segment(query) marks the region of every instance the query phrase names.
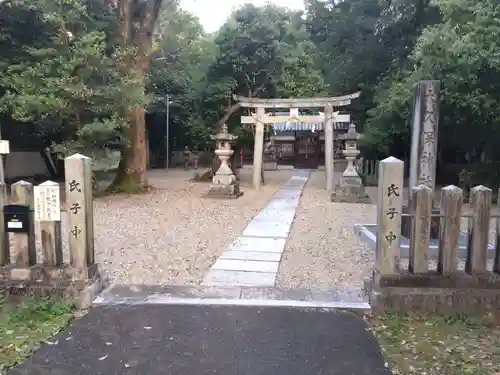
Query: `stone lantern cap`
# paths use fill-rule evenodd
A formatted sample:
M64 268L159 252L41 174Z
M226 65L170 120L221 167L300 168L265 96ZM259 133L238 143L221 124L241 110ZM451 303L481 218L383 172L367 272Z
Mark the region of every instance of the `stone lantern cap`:
M228 132L228 128L226 124L223 124L221 128L221 131L214 136L213 134L211 137L213 140L222 141L235 141L238 137Z
M356 128L355 124L352 123L349 125L348 132L340 137L338 138L340 138L347 141L356 141L362 138L362 134L358 133L356 130Z

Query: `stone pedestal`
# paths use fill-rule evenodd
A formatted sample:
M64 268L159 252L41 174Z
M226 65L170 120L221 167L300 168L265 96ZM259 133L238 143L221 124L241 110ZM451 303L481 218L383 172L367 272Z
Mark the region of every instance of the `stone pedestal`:
M346 170L340 180L339 184L335 186L331 196L331 202L356 203L364 203L371 204L371 199L366 192L359 175L354 171L355 175L353 175Z
M334 189L331 198L331 202L352 203L362 203L371 204L371 198L367 194L363 185L337 185Z
M236 179L236 177L233 173L231 169L226 163L222 163L221 166L214 177L213 176L213 181L207 194L206 197L216 198L235 199L242 195L242 193L239 188L239 184Z

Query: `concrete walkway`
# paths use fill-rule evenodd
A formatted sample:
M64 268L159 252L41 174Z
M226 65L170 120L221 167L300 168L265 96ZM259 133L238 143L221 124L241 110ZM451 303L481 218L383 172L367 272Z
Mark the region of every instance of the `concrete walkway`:
M205 277L203 285L221 286L274 286L281 258L285 245L303 189L310 175L310 170L296 170L294 175L282 186L265 207L261 211L248 225L240 236L228 246Z

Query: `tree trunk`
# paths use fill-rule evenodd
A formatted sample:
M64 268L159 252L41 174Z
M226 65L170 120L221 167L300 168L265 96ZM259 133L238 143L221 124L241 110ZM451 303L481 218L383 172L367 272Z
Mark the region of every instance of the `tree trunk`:
M146 168L147 170L146 136L144 110L140 107L136 107L131 110L128 131L128 142L122 146L120 161L117 174L111 186L111 189L129 193L133 193L145 189L147 185Z
M134 0L111 0L117 12L120 23L118 38L120 45L127 48L133 46L137 47L137 57L129 56L124 63L122 68L128 73L138 74L140 86L145 87L144 77L148 72L154 25L158 15L162 0L146 0L140 18L136 20L137 14L133 9ZM128 119L129 127L126 133L128 142L122 146L120 162L118 168L118 172L110 188L111 190L127 192L131 193L142 190L147 187L147 149L145 115L143 107L135 106L124 117ZM136 32L131 32L134 27Z

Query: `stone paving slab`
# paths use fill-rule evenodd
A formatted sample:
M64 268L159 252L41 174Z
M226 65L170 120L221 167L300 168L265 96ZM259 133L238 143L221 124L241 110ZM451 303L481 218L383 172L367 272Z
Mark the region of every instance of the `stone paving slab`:
M258 214L253 220L255 221L276 222L282 222L286 224L290 226L293 221L295 214L294 210L285 210L281 211L265 209Z
M279 262L281 259L282 253L263 252L241 251L226 251L221 255L219 259L232 259L247 260L262 261Z
M366 311L370 310L365 291L361 288L339 288L285 289L269 286L241 286L237 287L219 286L153 286L135 285L129 286L117 284L105 291L94 300L94 305L114 305L119 304L123 305L146 304L205 304L228 305L273 306L287 306L316 307L359 310Z
M203 284L209 285L274 286L282 254L295 214L295 210L298 205L302 191L310 175L310 171L302 170L287 181L278 191L259 214L247 225L241 236L226 249L229 253L218 259L204 279ZM277 261L262 260L263 256L257 256L255 252L274 253L274 256L266 255L270 258L277 259ZM228 258L239 255L234 253L244 251L255 253L246 255L241 259ZM267 238L272 239L283 239L280 243L266 241ZM258 280L260 274L262 276L261 281Z
M227 250L232 251L249 251L256 252L258 251L265 252L282 253L284 250L286 242L286 238L270 238L248 237L240 236L228 246Z
M212 267L212 270L242 271L253 272L273 273L277 273L279 265L279 262L261 261L246 260L224 259L218 259Z
M260 272L252 272L228 270L219 270L211 269L205 277L204 282L207 285L213 285L217 286L221 285L240 286L275 286L276 273L272 272L268 273Z
M361 317L349 312L325 311L314 309L226 306L183 306L149 305L145 306L105 306L92 308L88 314L77 320L66 330L55 336L51 341L52 345L45 343L24 363L9 371L7 375L100 375L237 375L390 375L378 344Z
M257 221L256 221L252 221L245 229L242 234L245 236L263 237L280 238L287 238L291 227L290 223L284 222Z
M278 198L297 199L301 197L302 191L298 191L295 189L280 189L277 193L273 195L273 198Z
M274 210L278 211L285 210L293 210L295 213L295 209L298 204L298 200L294 200L294 201L287 199L271 199L267 205L265 206L264 210Z

